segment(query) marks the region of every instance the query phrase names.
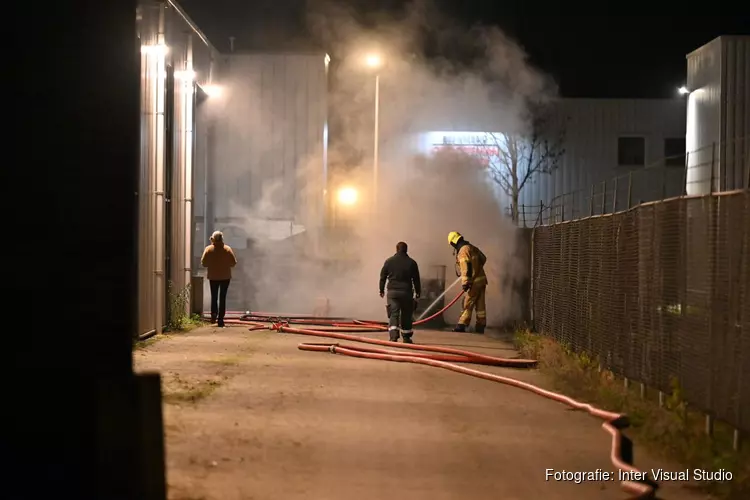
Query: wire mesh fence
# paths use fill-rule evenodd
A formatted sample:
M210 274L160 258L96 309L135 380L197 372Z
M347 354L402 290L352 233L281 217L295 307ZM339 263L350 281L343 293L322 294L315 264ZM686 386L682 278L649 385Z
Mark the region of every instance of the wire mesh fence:
M744 431L750 430L750 192L746 190L700 196L687 196L641 205L630 210L535 227L533 241L532 299L535 328L580 353L584 352L598 360L602 367L619 375L669 393L675 381L690 404Z

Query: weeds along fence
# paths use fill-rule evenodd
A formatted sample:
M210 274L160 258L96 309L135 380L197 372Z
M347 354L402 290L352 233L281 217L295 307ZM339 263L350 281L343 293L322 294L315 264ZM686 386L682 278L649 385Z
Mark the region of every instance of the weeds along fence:
M533 238L532 301L534 328L580 353L586 353L598 360L602 367L630 380L669 393L676 381L687 403L742 431L750 432L750 189L723 193L682 197L643 204L628 210L536 227Z

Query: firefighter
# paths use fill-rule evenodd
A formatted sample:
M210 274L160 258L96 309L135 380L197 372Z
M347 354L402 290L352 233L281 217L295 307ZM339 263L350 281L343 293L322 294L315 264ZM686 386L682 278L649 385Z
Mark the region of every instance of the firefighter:
M417 263L407 254L408 248L406 242L398 242L396 246L396 253L385 261L380 273L379 288L380 297L384 298L386 281L388 281L387 294L387 303L386 308L389 320L389 340L396 343L402 335L404 343L412 343L413 327L413 316L416 302L419 298L421 293L421 282Z
M466 293L463 304L463 309L454 331L459 332L465 332L471 321L473 310L476 309L476 318L475 333L483 334L486 326L486 313L485 292L487 284L487 279L484 269L486 257L480 249L469 242L458 232L449 232L448 238L449 244L454 248L456 257L456 274L461 277L462 287Z

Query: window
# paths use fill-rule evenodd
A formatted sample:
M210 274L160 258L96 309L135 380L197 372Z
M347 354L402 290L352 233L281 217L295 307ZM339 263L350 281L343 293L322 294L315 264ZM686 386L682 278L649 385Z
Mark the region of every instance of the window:
M666 138L664 141L664 148L665 166L674 166L685 167L686 141L684 137L681 138Z
M645 138L641 137L618 137L618 166L645 166Z

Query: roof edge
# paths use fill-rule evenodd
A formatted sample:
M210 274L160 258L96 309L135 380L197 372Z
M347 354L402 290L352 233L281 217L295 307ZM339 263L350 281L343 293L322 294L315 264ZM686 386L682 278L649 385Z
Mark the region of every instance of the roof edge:
M183 8L174 0L166 0L166 3L174 9L184 20L188 25L198 36L205 45L212 51L218 54L219 52L216 48L193 20L189 16Z
M686 60L697 55L707 49L708 47L717 43L721 43L725 41L750 41L750 35L720 35L707 42L701 46L695 49L686 55Z

